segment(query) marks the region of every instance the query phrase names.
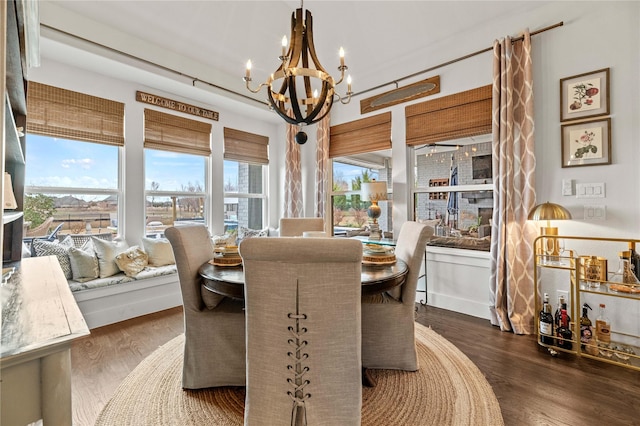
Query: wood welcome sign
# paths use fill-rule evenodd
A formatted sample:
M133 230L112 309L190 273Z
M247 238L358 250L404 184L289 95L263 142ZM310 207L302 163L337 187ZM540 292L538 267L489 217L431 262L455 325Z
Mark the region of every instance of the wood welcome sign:
M217 121L220 118L218 112L202 108L167 98L139 91L136 91L136 101L158 106L169 109Z

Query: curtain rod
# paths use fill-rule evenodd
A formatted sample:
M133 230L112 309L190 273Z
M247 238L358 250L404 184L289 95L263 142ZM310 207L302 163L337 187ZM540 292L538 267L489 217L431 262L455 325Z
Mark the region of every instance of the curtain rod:
M247 99L265 106L270 106L267 102L258 100L246 95L187 74L142 58L137 57L128 53L119 50L76 35L42 23L40 23L40 26L71 37L100 47L124 56L164 70L192 80L192 84L195 88L195 82L200 82L222 91ZM466 59L493 50L493 46L448 61L414 73L405 76L377 86L352 94L353 97L393 84L397 86L399 82ZM563 26L563 21L530 33L531 36L562 26ZM522 40L525 36L520 36L512 39L512 42Z
M40 23L40 26L71 37L107 50L144 63L192 80L192 84L195 88L195 82L200 82L208 85L214 88L255 102L265 106L270 106L267 102L258 100L246 95L201 79L173 69L122 51L85 38L79 36L42 23Z
M434 70L478 55L493 50L493 46L492 46L448 61L414 73L368 89L352 94L352 97L357 96L395 83L397 89L398 82L399 82ZM530 33L531 36L562 26L563 26L563 21L555 24ZM524 39L524 36L520 36L512 39L512 43Z

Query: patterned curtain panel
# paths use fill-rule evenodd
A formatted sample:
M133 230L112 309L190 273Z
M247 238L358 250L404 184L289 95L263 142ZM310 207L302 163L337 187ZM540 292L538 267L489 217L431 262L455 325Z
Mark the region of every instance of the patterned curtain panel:
M331 191L329 185L332 185L332 178L329 174L329 171L330 119L328 114L318 123L317 132L316 165L316 177L315 181L316 185L315 217L325 217L325 210L327 201L327 191Z
M303 217L302 177L301 169L300 146L295 141L295 136L299 129L296 125L287 124L287 137L286 146L285 169L284 196L284 212L283 217L288 218Z
M509 37L494 43L493 106L492 110L494 202L491 254L492 325L498 325L503 331L512 331L518 334L530 334L534 332L534 307L533 254L532 242L536 235L534 227L527 223L527 215L536 202L535 185L534 117L530 34L527 30L522 41L513 42Z

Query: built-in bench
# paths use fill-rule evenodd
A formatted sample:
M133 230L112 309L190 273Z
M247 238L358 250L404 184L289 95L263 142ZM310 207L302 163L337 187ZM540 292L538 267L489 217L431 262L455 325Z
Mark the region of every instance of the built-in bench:
M181 305L182 301L176 265L168 265L159 267L147 267L134 278L121 273L107 278L99 278L84 282L68 281L74 297L90 329L107 325Z
M107 325L181 305L182 301L177 270L175 264L159 266L147 266L131 277L122 272L107 277L81 280L67 279L68 285L90 329ZM90 239L90 235L72 235L73 247L81 247ZM45 252L40 255L49 255L58 256L58 261L62 262L60 255L64 257L64 250L51 246L55 243L50 242L48 248L56 253ZM111 240L110 234L94 235L105 240Z

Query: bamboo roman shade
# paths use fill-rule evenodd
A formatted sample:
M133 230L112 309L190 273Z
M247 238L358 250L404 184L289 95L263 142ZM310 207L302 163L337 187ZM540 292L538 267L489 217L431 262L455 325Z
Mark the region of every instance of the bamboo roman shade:
M47 85L35 82L29 82L27 100L27 122L26 127L28 133L74 140L94 142L118 146L124 146L124 103L114 101Z
M185 118L149 109L145 109L145 124L144 147L154 149L183 153L207 156L211 154L210 144L212 127L211 124Z
M224 127L224 159L256 164L269 164L268 153L268 137L238 130Z
M482 87L432 100L408 106L405 110L406 122L406 145L416 145L427 144L473 136L488 134L492 133L492 85Z
M329 157L336 157L389 149L391 148L391 112L385 113L330 127L330 136Z

